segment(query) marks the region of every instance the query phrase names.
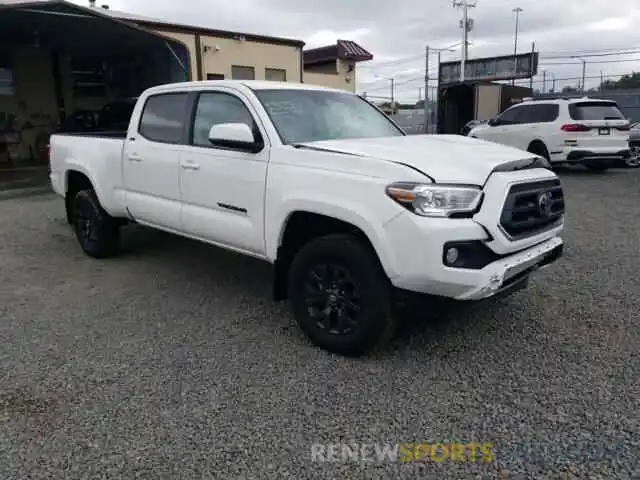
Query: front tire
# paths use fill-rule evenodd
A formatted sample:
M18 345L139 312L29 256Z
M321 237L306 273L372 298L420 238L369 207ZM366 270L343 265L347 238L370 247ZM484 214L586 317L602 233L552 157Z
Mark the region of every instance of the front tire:
M106 258L117 254L119 247L119 226L116 220L112 217L102 208L96 195L93 190L83 190L77 193L73 201L72 217L74 230L80 246L86 254L94 258Z
M305 245L293 260L288 278L291 307L298 325L314 344L330 352L357 358L378 346L386 344L394 335L396 323L391 311L391 286L375 254L369 246L350 235L336 234L318 238Z

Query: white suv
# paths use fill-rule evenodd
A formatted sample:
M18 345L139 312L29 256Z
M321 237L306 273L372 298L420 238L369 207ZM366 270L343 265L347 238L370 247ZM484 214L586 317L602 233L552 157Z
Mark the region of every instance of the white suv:
M626 162L630 156L629 143L629 123L614 101L585 98L533 100L529 99L509 108L485 124L476 126L469 132L469 136L519 148L543 157L550 161L553 165L564 164L581 164L590 169L602 171Z

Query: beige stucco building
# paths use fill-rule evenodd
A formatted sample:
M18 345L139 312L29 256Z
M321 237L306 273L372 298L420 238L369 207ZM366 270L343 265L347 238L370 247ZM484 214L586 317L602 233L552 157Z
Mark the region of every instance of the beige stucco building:
M181 25L103 8L88 1L85 7L60 0L12 0L0 3L0 168L46 163L46 145L51 134L73 114L86 111L88 116L113 99L137 96L144 88L156 84L188 80L227 79L252 79L310 83L356 92L356 63L372 59L371 54L353 42L341 40L332 45L306 51L301 40L219 30L197 26Z
M191 73L193 79L201 80L214 79L248 79L302 82L355 92L356 84L356 63L373 59L371 54L353 41L339 40L333 45L304 50L304 41L244 33L232 32L172 23L107 10L103 13L119 19L133 22L142 27L179 41L186 45L192 60Z

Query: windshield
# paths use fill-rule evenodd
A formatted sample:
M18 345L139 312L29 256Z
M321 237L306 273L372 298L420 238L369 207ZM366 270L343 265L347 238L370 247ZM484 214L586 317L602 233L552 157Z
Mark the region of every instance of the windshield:
M258 90L254 92L266 110L284 144L293 144L329 140L401 136L406 135L383 114L365 100L353 94L320 90L272 89L274 90Z
M570 104L569 109L571 118L575 120L624 120L625 118L615 102L581 102L579 103Z

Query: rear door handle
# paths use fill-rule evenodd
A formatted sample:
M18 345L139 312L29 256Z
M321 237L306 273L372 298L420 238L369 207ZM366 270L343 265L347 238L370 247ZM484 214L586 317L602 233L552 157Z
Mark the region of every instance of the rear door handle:
M132 154L128 156L129 161L136 162L141 162L143 158L135 154Z
M200 168L201 167L197 164L192 162L183 162L182 164L181 162L181 167L186 170L199 170Z

